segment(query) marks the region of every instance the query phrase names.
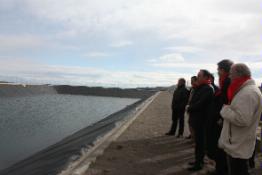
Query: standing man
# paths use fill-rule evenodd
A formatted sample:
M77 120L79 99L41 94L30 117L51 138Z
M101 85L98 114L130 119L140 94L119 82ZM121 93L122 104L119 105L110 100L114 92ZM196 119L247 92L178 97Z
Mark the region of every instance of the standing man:
M172 125L170 131L165 135L175 135L176 130L178 122L179 119L179 132L177 136L177 138L181 137L183 135L184 129L184 119L185 107L187 103L189 94L189 92L186 88L185 83L186 85L186 82L184 78L182 78L178 80L178 82L176 90L174 91L172 105Z
M215 83L215 78L213 74L210 74L210 76L211 86L212 86L215 93L217 92L219 88L218 87Z
M227 91L231 81L230 80L229 75L230 69L233 64L234 63L230 60L227 59L220 61L217 65L218 74L219 78L219 89L215 91L215 94L213 104L211 105L210 112L208 117L207 130L208 130L207 135L207 153L208 157L216 161L216 168L214 173L212 174L221 175L227 175L228 170L227 167L227 163L226 154L223 149L218 148L218 140L220 136L222 129L223 123L223 119L220 114L221 109L224 104L228 104Z
M197 88L197 76L192 76L191 79L191 86L189 98L187 103L188 107L191 101L196 88ZM187 137L185 138L190 139L192 139L190 138L194 139L194 133L192 119L190 115L188 113L188 122L190 135Z
M210 75L209 71L205 70L200 70L197 77L198 85L191 100L187 109L191 118L194 132L195 142L195 162L189 163L193 166L187 169L190 171L197 171L202 169L204 161L205 149L205 128L206 120L210 103L213 99L213 89L211 86Z
M262 97L261 93L259 89L251 78L251 73L249 68L244 64L234 64L231 68L230 73L231 83L228 89L227 98L228 96L228 105L224 105L220 113L224 120L221 135L219 139L219 146L227 153L229 165L229 175L248 175L248 160L252 155L255 147L256 139L256 129L257 129L262 109Z

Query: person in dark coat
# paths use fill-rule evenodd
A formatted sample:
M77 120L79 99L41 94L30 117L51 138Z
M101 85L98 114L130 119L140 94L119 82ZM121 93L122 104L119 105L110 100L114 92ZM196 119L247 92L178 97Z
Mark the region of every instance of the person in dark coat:
M200 70L198 74L198 86L195 90L194 94L187 109L189 113L192 120L192 123L195 134L195 160L194 162L190 162L191 167L188 168L189 171L197 171L202 169L203 167L204 158L205 152L205 131L206 120L210 103L213 99L213 89L211 85L210 76L210 75L209 71L205 70Z
M209 158L213 159L216 163L216 168L214 173L213 171L213 174L222 175L226 175L228 171L227 164L226 154L222 149L218 148L218 140L220 136L222 130L223 124L223 120L220 114L221 109L224 104L228 104L227 91L228 88L230 84L229 72L231 67L234 63L230 60L221 60L217 65L218 66L219 84L219 88L215 93L214 101L213 101L208 119L207 130L209 131L207 135L207 154Z
M192 76L191 79L191 86L190 93L187 105L189 105L193 96L195 90L197 86L197 76ZM188 123L190 134L188 137L185 138L189 139L194 139L194 132L192 122L191 116L189 114L188 117L189 115L188 122Z
M219 87L215 84L215 78L213 74L210 74L210 78L212 89L213 87L214 93L215 93L219 91Z
M186 88L185 83L186 83L185 79L182 78L178 80L178 82L176 90L174 91L172 103L172 125L169 132L165 134L168 135L175 135L176 130L177 128L178 122L179 120L179 131L177 137L181 137L183 135L184 129L184 119L185 107L187 103L189 95L189 91Z

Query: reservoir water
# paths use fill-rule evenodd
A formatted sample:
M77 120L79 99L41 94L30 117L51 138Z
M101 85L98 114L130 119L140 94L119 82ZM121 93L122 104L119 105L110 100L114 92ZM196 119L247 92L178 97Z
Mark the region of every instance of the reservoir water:
M71 95L60 95L43 95L23 97L17 97L1 98L0 103L0 170L8 167L17 162L26 158L43 149L60 141L64 138L88 126L93 124L109 115L122 109L138 101L139 99L118 98L112 97L106 97Z

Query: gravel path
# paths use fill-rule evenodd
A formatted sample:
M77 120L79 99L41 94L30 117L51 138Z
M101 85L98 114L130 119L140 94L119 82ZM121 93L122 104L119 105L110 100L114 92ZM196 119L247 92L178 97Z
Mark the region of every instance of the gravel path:
M191 173L186 170L188 162L194 160L193 147L192 141L182 138L177 139L173 136L165 136L165 134L169 129L171 122L171 105L172 95L168 92L161 92L151 104L141 114L118 139L109 146L105 151L103 155L97 158L96 162L92 164L85 174L86 175L191 175L204 174L213 169L212 165L208 163L206 164L204 169L199 172Z

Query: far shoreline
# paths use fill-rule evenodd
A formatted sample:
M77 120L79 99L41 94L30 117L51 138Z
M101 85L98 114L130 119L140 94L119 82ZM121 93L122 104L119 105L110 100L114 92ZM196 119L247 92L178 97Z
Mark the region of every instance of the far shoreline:
M0 83L0 97L12 97L27 96L45 94L62 94L75 95L98 96L109 97L132 98L136 98L145 99L149 97L153 94L158 91L164 91L168 89L168 87L158 87L130 88L106 87L95 87L83 86L61 85L28 85L24 84L4 83Z

